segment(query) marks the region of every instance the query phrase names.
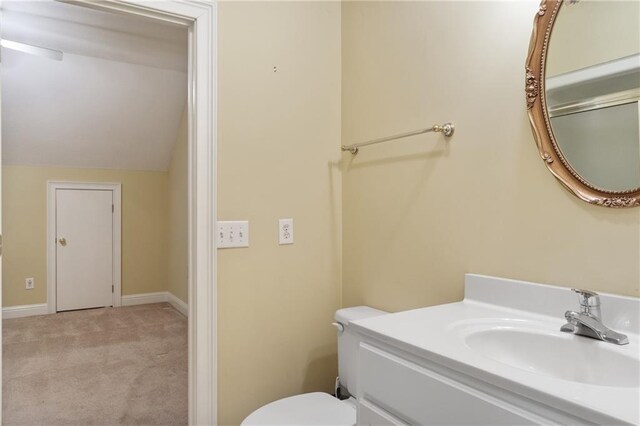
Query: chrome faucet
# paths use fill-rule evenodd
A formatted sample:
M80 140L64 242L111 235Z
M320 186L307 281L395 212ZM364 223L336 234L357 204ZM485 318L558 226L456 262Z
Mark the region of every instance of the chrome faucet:
M598 294L588 290L570 289L578 294L580 306L580 312L566 311L565 316L567 323L561 327L560 331L572 333L597 339L621 345L629 344L628 337L625 335L611 330L602 323L600 305L600 299Z

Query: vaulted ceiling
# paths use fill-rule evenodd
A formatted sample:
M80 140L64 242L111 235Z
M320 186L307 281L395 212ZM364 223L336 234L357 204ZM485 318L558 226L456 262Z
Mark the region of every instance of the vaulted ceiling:
M63 61L57 61L2 48L2 155L4 164L46 166L148 170L167 170L187 99L187 34L185 29L139 17L119 15L55 1L2 1L2 38L63 51Z

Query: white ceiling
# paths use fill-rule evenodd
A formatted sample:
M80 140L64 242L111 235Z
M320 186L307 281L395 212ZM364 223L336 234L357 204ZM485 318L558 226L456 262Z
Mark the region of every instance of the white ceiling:
M64 51L64 59L59 62L2 48L2 147L4 164L149 170L167 170L187 97L186 59L187 55L187 34L185 29L132 16L118 15L54 1L2 1L2 38Z

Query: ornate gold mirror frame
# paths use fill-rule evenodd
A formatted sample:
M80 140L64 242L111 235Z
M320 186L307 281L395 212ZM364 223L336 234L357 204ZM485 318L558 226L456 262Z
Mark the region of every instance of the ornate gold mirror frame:
M592 204L614 208L633 207L640 206L640 188L624 191L611 191L603 190L594 186L581 177L571 166L562 154L550 125L545 96L545 71L547 51L552 29L563 0L542 0L534 21L528 56L526 63L526 75L525 88L528 113L533 133L542 159L550 171L565 187L579 198Z

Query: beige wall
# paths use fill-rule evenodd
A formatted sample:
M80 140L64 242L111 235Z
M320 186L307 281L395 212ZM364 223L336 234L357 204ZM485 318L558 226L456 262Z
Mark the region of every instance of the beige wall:
M538 0L518 2L345 2L342 11L342 57L343 61L342 134L345 143L407 131L450 120L456 124L456 134L449 142L439 135L429 134L365 149L355 158L344 154L343 197L343 306L366 304L383 309L399 310L455 301L462 298L464 273L472 272L636 296L640 295L640 209L615 210L588 205L567 192L550 174L539 157L527 119L524 96L524 66L533 18L539 4Z
M188 200L187 193L188 189L187 174L188 163L187 158L187 135L187 113L186 108L183 113L177 140L173 153L168 173L168 231L169 235L168 248L168 261L167 290L184 302L188 304Z
M166 266L167 262L166 239L167 211L167 172L155 172L28 167L24 166L2 166L3 248L2 291L3 306L46 303L46 193L48 180L99 182L122 182L122 295L162 291L167 289ZM28 277L35 277L35 290L25 290L24 280Z
M250 248L218 250L218 284L219 310L218 323L219 425L237 424L253 410L275 399L307 391L331 391L337 371L335 330L330 325L335 310L340 306L341 250L341 183L338 162L340 158L340 4L336 2L224 2L219 4L219 158L219 220L250 220ZM295 245L279 246L277 242L277 219L294 218Z

